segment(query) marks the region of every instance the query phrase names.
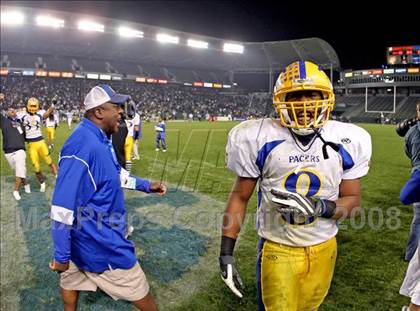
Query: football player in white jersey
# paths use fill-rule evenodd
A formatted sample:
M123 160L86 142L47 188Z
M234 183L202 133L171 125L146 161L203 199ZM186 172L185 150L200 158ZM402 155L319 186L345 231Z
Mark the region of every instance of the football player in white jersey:
M28 152L38 180L40 184L40 191L45 192L46 185L45 182L45 177L41 170L40 161L40 156L50 168L53 175L57 177L57 168L50 156L49 151L42 134L42 126L44 118L48 118L53 111L54 105L51 106L47 111L43 110L40 110L40 104L38 99L33 97L28 100L26 110L17 114L17 118L20 119L25 132L25 139L28 143Z
M124 149L125 157L125 169L131 173L132 161L132 155L134 144L134 133L139 130L138 126L140 118L139 114L136 111L134 102L130 101L125 104L125 116L126 116L125 120L127 127L128 132L125 141Z
M56 116L53 109L53 113L52 113L46 118L45 119L45 123L47 135L47 144L49 149L53 149L54 148L55 132L57 125L58 125Z
M291 311L304 310L317 310L327 295L333 275L337 253L336 238L338 221L353 216L361 205L360 178L367 174L371 155L371 139L368 133L355 125L328 120L334 105L334 94L330 80L318 66L308 61L298 61L289 65L279 76L274 89L273 103L280 119L264 119L245 121L233 128L229 134L226 150L228 166L237 176L228 200L224 218L220 255L219 259L222 279L237 296L243 297L243 285L235 265L233 251L245 214L247 204L255 189L258 193L257 230L260 239L257 256L257 281L259 310Z
M72 125L74 112L73 110L70 110L66 112L66 116L67 120L68 128L70 130L72 129Z
M138 160L140 159L138 149L138 143L139 141L142 137L142 122L141 117L142 116L138 115L138 120L137 127L136 129L135 127L133 139L134 137L134 143L132 155L132 160Z

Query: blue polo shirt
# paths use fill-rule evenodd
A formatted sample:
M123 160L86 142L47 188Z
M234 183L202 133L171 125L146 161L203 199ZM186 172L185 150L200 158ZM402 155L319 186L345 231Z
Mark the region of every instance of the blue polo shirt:
M135 248L132 242L125 238L126 228L126 212L122 187L150 192L150 182L140 178L132 176L118 164L112 144L104 132L88 119L84 119L65 142L60 154L58 175L52 199L51 216L53 220L52 227L52 234L54 245L54 259L62 264L72 260L80 269L92 272L100 273L111 268L129 269L136 263Z

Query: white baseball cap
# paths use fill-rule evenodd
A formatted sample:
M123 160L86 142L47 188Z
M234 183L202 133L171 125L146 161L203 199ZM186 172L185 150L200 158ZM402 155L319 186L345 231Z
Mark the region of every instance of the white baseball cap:
M123 104L129 100L130 96L116 93L108 84L103 84L93 87L86 96L84 102L85 110L89 110L96 107L108 102L115 104Z

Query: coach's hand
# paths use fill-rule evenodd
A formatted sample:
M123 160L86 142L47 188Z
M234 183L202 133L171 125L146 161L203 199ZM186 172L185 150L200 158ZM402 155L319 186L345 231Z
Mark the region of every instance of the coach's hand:
M167 188L165 184L158 182L152 182L150 189L152 193L155 193L161 196L165 195L167 191Z
M243 283L235 266L235 261L233 256L229 256L225 255L225 256L219 256L220 271L222 279L224 282L234 294L241 298L243 297L242 290L243 292L244 287Z
M272 200L277 206L277 211L287 217L293 216L294 220L300 220L297 222L302 222L311 217L318 218L316 217L331 218L335 213L336 205L334 201L316 198L309 198L298 193L295 193L284 190L271 189L271 193L273 194Z
M65 271L69 269L69 262L65 263L60 263L54 260L53 259L50 263L49 261L49 268L53 271L60 273Z

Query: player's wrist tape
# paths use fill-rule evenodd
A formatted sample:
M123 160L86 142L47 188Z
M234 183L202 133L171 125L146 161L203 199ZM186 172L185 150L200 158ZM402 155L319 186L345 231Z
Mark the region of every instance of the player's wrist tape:
M236 241L235 239L226 236L222 236L221 241L220 257L221 256L232 256L233 254L234 249Z
M336 209L336 203L333 201L322 199L318 199L318 204L321 204L321 208L322 208L320 211L319 217L326 218L330 218L334 216Z

